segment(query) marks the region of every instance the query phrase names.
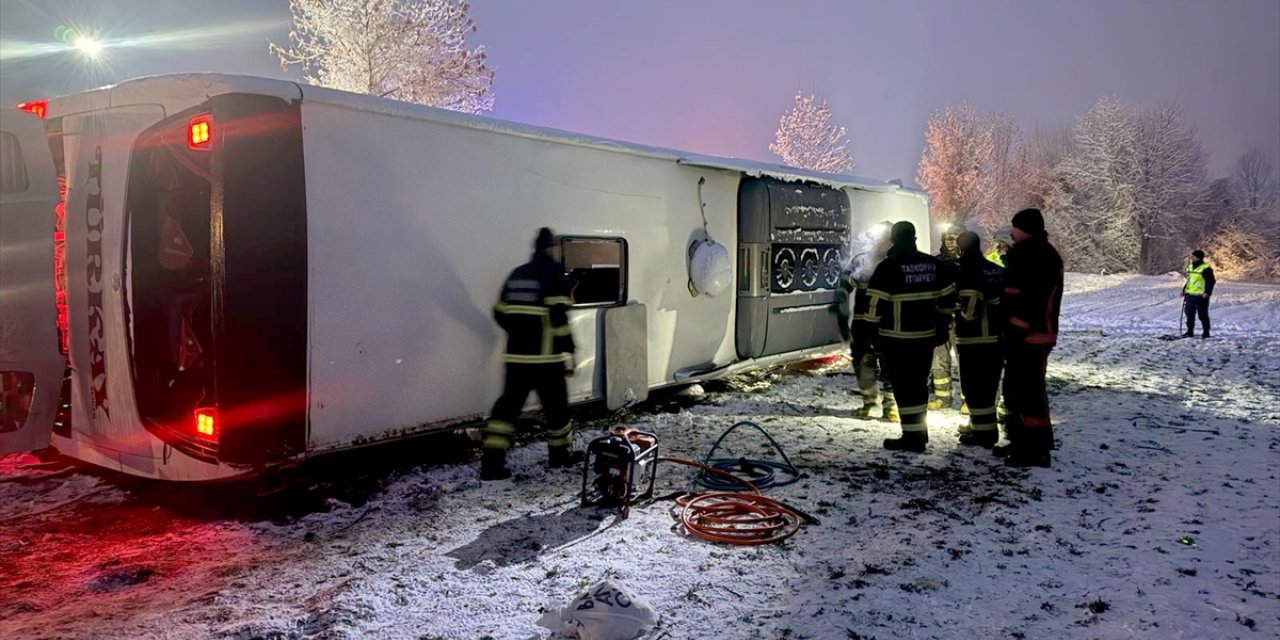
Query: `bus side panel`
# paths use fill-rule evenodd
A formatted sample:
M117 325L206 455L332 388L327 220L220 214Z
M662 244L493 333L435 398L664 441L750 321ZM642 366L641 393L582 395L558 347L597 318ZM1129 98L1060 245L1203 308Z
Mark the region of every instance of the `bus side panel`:
M72 377L72 439L100 448L116 469L154 476L163 458L162 443L145 435L137 409L130 370L128 327L125 318L126 303L123 279L127 232L124 212L125 192L133 142L141 131L165 116L159 106L138 106L110 109L105 104L101 110L63 117L62 126L68 192L66 206L66 252L68 315Z
M559 234L626 239L628 298L646 304L650 385L670 382L675 371L692 365L732 362L732 295L692 297L688 291L687 254L690 241L702 231L697 180L707 177L703 192L711 237L729 246L735 241L737 174L684 167L668 161L371 112L304 98L302 109L306 161L310 319L310 449L327 449L388 437L434 422L485 415L500 392L505 336L492 320L491 310L506 274L529 258L536 229L549 225ZM580 371L570 384L593 384L598 355L583 323L597 322L591 309L574 309ZM308 89L308 93L341 100L346 94Z

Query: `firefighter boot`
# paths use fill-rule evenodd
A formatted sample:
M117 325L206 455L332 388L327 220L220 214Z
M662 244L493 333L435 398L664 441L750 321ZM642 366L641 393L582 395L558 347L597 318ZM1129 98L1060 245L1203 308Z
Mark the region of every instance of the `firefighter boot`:
M549 466L554 469L561 468L573 467L581 464L584 458L584 454L580 451L572 450L570 445L549 446Z
M992 447L992 452L999 457L1006 457L1012 453L1025 428L1021 423L1020 418L1011 415L1007 415L1005 425L1005 436L1008 443L1004 445L1000 445Z
M481 480L502 480L509 479L513 473L505 466L506 451L495 448L487 448L483 450L481 464Z
M971 430L965 433L961 433L959 437L959 442L961 445L974 446L978 446L986 448L992 448L998 440L999 435L997 430L991 429L978 431Z
M884 395L882 419L893 422L900 422L900 416L895 397L892 391L887 391Z
M883 448L895 451L906 451L918 453L924 453L928 439L927 431L903 431L901 438L892 438L883 440Z
M859 408L854 410L852 414L854 418L861 419L872 419L880 416L881 410L879 403L865 403Z
M1023 436L1014 446L1014 450L1005 459L1005 465L1009 467L1017 467L1022 468L1035 466L1047 468L1051 467L1051 453L1054 443L1052 427L1044 427L1026 431Z

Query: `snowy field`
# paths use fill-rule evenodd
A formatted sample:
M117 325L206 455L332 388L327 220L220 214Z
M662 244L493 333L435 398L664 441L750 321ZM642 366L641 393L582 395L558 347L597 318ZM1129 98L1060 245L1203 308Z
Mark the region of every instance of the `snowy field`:
M653 607L661 621L646 638L964 638L1276 638L1280 632L1280 287L1220 283L1213 301L1215 339L1162 342L1155 337L1178 332L1180 277L1068 276L1062 339L1050 362L1050 392L1059 444L1052 469L1007 470L985 450L956 447L957 411L933 413L927 454L886 453L879 444L897 425L851 418L853 380L845 370L772 372L713 386L698 402L668 400L620 418L588 417L577 436L582 444L618 421L658 433L664 453L702 460L717 435L739 420L755 420L772 434L806 475L800 482L769 493L819 517L784 544L732 548L683 536L666 501L634 509L625 521L606 511L577 508L578 471L546 471L546 448L535 440L512 453L517 480L480 484L473 452L451 461L438 441L332 463L314 483L253 508L234 493L150 485L22 455L0 459L0 638L547 638L536 622L545 608L565 605L591 583L612 576ZM760 438L740 430L732 436L735 454L768 458ZM660 494L687 486L687 471L665 462L658 477Z

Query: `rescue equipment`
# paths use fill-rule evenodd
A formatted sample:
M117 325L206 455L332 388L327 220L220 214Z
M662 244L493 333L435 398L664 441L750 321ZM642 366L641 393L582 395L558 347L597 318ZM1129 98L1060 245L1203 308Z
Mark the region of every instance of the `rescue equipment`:
M582 489L582 506L607 505L619 507L622 519L628 516L630 505L652 497L658 459L658 439L655 434L627 428L619 428L590 442L583 460Z

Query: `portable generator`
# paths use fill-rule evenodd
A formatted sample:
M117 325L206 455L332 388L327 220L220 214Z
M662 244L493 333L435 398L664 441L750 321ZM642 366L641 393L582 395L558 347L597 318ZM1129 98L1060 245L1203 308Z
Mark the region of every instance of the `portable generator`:
M655 434L631 429L620 429L592 441L587 448L583 469L582 505L607 505L619 507L623 518L627 517L630 505L653 496L658 456L658 439Z

